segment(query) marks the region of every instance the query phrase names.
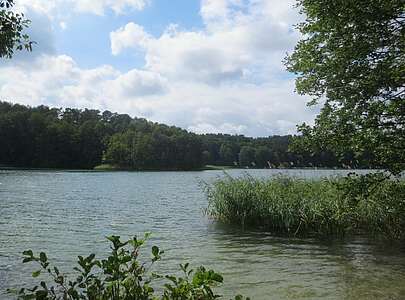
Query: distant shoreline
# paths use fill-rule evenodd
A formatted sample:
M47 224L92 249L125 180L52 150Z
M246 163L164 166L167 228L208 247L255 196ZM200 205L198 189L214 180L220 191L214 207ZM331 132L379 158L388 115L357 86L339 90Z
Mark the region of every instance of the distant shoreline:
M77 169L55 168L40 168L22 167L4 166L0 166L0 171L14 170L27 171L55 171L78 172L177 172L185 172L217 170L219 171L224 170L343 170L347 171L374 170L379 170L377 169L371 169L361 168L357 169L335 168L311 167L287 168L246 168L230 166L222 166L208 165L201 168L193 169L138 169L124 168L116 166L106 165L99 165L92 169Z

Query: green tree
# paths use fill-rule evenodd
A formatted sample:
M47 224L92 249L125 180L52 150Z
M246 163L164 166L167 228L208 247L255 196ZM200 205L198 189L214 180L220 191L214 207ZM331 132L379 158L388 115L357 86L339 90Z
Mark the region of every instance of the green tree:
M202 153L202 156L203 164L206 165L210 164L212 161L212 156L210 152L206 150L205 149Z
M116 133L110 139L106 153L106 159L111 163L123 167L141 170L150 169L159 169L182 170L202 168L202 149L200 139L195 135L176 128L171 128L168 132L164 132L164 127L155 126L152 132L129 129L123 133Z
M329 150L341 157L348 152L353 152L355 160L365 155L377 166L385 168L396 174L405 169L405 87L404 83L405 73L405 5L403 0L370 0L358 1L336 0L297 0L302 14L306 14L306 20L298 26L303 36L292 54L285 59L288 70L297 74L296 88L299 93L313 96L310 105L325 102L312 127L304 123L297 128L304 136L296 141L295 148L317 152L321 150Z
M263 138L254 138L237 135L215 134L197 135L176 127L150 122L141 118L136 118L107 111L102 113L96 110L67 108L63 109L51 108L44 106L32 107L0 101L0 165L25 167L84 168L91 168L105 161L123 168L165 170L180 170L200 169L204 164L223 165L233 165L242 147L247 146L255 149L255 157L249 159L248 165L255 161L259 167L267 166L267 160L274 166L339 166L334 156L329 152L321 152L313 155L309 152L299 155L287 151L292 136L275 136ZM361 156L361 164L353 164L353 151L342 154L340 165L368 167L368 156Z
M80 152L79 161L81 166L85 168L94 168L102 159L102 155L104 150L103 137L103 126L95 121L88 120L83 123L77 131L78 139L80 146Z
M130 164L130 160L131 156L130 150L127 146L122 140L122 134L117 134L113 136L112 136L109 143L106 153L106 160L110 162L113 162L120 166L127 166Z
M117 133L113 135L110 139L106 152L106 157L107 161L117 165L121 167L130 167L135 168L137 162L136 147L138 136L136 132L132 130L129 130L123 133Z
M258 167L268 167L268 162L270 161L271 155L270 150L265 146L259 146L255 151L255 160Z
M219 153L221 161L226 165L232 165L235 160L235 157L231 146L225 143L220 146Z
M32 51L32 44L35 43L31 41L28 35L24 33L24 29L28 27L31 20L25 19L24 14L15 12L11 9L14 5L14 0L0 0L0 58L11 58L13 55L15 50L21 50L25 49L28 51Z
M240 166L252 166L253 163L254 165L255 157L255 150L253 147L249 146L243 146L240 151L239 156L239 162Z

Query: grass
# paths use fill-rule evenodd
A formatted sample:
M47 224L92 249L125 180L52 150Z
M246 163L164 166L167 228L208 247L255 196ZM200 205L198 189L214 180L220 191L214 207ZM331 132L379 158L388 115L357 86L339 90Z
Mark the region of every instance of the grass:
M353 175L347 177L316 180L307 180L283 177L275 177L271 179L261 179L253 178L247 175L241 178L226 177L206 186L206 191L209 202L208 214L219 221L244 227L250 227L261 228L278 233L285 233L294 235L317 234L326 236L331 235L337 236L354 233L363 232L372 235L380 235L393 239L401 239L405 237L405 182L397 179L388 179L382 173L359 176Z
M99 165L95 167L94 166L94 170L101 171L115 171L124 170L118 166L109 164L102 164L100 165Z
M203 167L203 170L224 170L236 168L233 166L229 166L213 165L205 165L207 166Z

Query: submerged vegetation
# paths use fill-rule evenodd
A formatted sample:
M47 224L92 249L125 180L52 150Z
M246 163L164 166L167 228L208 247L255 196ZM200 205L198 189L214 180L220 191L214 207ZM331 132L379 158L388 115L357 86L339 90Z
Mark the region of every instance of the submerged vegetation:
M18 299L52 300L57 299L77 300L81 299L94 300L134 300L138 299L147 300L210 300L223 298L212 290L223 282L223 277L219 274L212 270L208 270L202 266L194 270L190 269L188 263L179 265L183 276L163 275L153 272L153 265L160 260L164 252L156 246L151 247L151 260L143 263L139 258L141 248L145 243L149 235L147 233L143 239L133 238L125 242L121 241L119 236L111 236L107 238L111 243L111 253L106 259L97 260L94 253L86 257L78 256L78 267L73 268L78 272L76 279L70 280L56 267L51 265L46 254L42 252L37 256L30 250L24 251L23 263L35 262L40 268L32 273L32 278L40 278L40 284L31 288L22 288L18 290L9 290L10 293L17 295ZM239 300L250 299L237 295L234 299ZM44 275L51 280L45 282Z
M382 235L392 239L401 239L405 237L405 181L398 179L387 178L387 174L376 173L361 176L352 174L347 177L316 180L307 180L283 177L276 177L269 179L259 179L248 176L238 178L226 177L206 186L209 203L208 213L216 219L226 223L258 227L277 233L285 233L294 235L315 234L324 236L352 234L362 232L373 235Z

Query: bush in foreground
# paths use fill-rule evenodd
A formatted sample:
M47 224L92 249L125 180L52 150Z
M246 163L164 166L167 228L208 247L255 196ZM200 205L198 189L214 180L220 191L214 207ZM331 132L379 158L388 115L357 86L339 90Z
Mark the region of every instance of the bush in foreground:
M18 299L35 299L39 300L58 299L80 300L78 299L97 300L207 300L222 298L221 296L214 293L213 288L223 282L222 276L214 271L206 269L202 266L195 270L189 269L189 263L180 266L184 276L180 277L167 275L163 276L152 272L151 268L156 261L160 260L163 253L158 247L152 246L152 259L149 263L139 261L140 250L150 234L146 234L144 239L135 238L122 242L119 236L108 237L112 244L111 253L108 258L100 261L92 254L87 257L78 256L78 266L73 269L79 273L75 280L69 280L57 267L51 266L46 254L42 252L37 256L30 250L24 251L23 263L34 262L38 264L40 269L32 273L32 277L36 278L45 274L50 278L52 282L40 281L39 285L32 288L22 288L18 290L8 290L17 295ZM153 286L164 283L159 289L161 291L159 295L155 292ZM238 295L233 299L238 300L250 299Z
M364 232L374 235L382 235L394 239L400 239L405 237L405 182L398 179L389 179L385 174L378 173L360 176L353 174L346 177L315 180L310 180L282 177L276 177L269 179L257 179L247 175L241 178L226 177L206 186L206 190L209 201L208 213L217 220L227 223L245 226L260 227L279 233L296 234L342 235L350 233Z

